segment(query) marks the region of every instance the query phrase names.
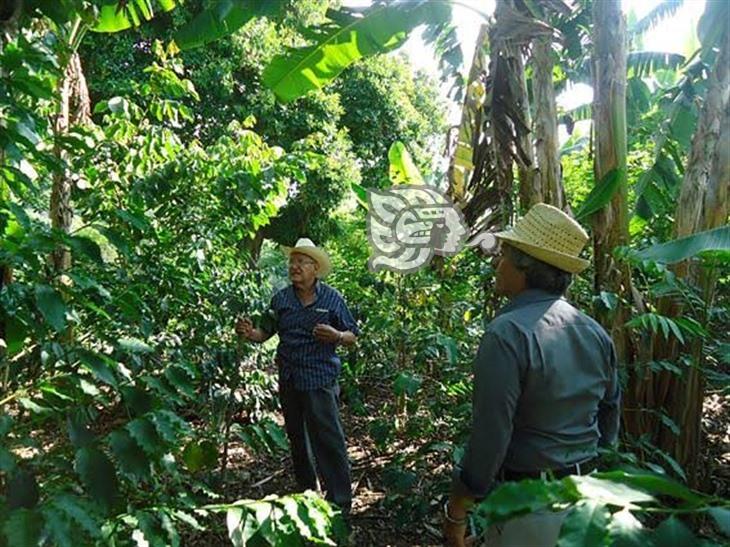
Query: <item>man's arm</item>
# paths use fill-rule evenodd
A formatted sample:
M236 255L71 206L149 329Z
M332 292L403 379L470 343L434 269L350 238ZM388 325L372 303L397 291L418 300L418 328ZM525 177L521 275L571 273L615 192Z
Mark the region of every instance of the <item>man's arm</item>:
M236 333L240 336L244 336L247 340L260 343L265 341L272 337L274 333L269 333L263 329L254 327L252 321L248 318L240 319L236 324Z
M599 438L598 445L601 447L611 447L617 442L620 420L621 389L618 374L618 365L614 345L609 338L610 352L609 362L610 372L609 370L610 377L609 384L603 399L599 402L598 409L598 416Z
M510 442L513 428L513 419L521 390L519 360L514 346L496 334L487 332L483 338L475 361L472 427L469 440L461 464L455 467L448 510L450 517L457 520L464 517L474 499L486 496L491 489L495 478L502 464Z

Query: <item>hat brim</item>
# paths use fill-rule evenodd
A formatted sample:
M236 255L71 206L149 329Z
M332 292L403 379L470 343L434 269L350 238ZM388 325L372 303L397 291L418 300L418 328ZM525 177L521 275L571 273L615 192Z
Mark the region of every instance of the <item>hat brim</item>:
M496 238L507 241L512 245L533 257L570 273L579 273L585 270L590 265L590 261L577 257L556 251L537 246L521 238L510 230L506 231L493 233Z
M282 246L282 250L286 256L296 253L303 254L310 257L318 263L319 268L317 274L317 278L324 278L332 271L332 265L330 259L326 252L316 247L292 247Z

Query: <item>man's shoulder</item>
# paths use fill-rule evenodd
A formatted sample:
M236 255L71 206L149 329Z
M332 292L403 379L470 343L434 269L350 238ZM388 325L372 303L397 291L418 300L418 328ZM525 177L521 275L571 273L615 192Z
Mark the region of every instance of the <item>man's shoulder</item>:
M342 294L336 289L330 285L327 284L322 281L319 281L320 287L324 295L331 296L339 300L344 300Z
M291 285L287 285L275 291L271 298L272 305L284 300L288 298L290 293Z

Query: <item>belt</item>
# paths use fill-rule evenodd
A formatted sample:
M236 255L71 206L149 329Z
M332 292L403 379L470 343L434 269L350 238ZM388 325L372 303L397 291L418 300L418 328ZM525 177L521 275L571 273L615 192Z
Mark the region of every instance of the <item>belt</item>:
M519 481L525 479L541 479L545 480L551 478L560 479L570 475L585 475L590 473L595 470L595 466L589 461L560 468L548 470L528 471L516 471L503 468L500 473L501 479L505 481Z

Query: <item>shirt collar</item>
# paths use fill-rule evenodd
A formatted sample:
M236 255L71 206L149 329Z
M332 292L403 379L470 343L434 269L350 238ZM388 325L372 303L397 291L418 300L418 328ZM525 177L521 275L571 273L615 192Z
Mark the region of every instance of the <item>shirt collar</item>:
M322 284L319 278L317 278L314 285L315 295L315 303L321 295L322 289ZM300 302L293 284L290 284L288 289L291 297L296 300Z
M503 307L499 310L498 315L523 307L536 302L555 300L562 299L562 296L539 289L527 289L514 297Z

